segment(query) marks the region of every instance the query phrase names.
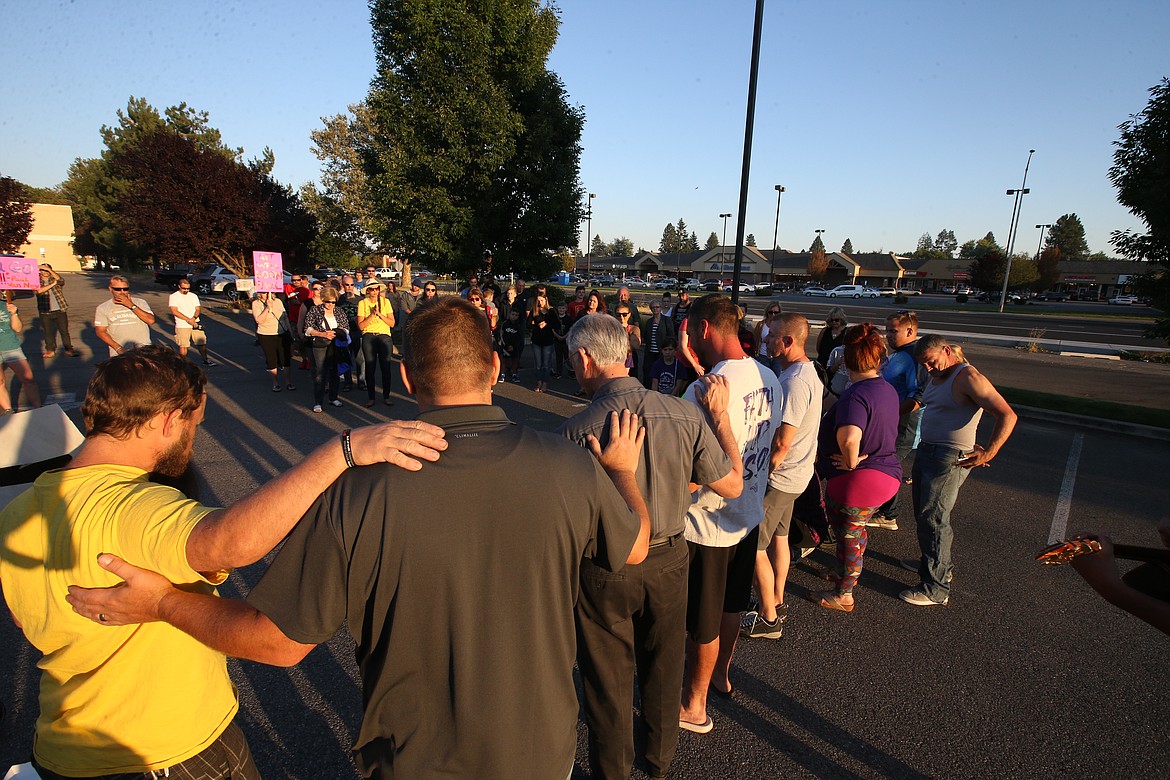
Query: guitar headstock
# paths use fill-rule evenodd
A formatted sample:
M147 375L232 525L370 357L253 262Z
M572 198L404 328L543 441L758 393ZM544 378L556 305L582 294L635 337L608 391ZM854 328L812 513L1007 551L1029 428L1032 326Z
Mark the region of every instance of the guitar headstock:
M1101 544L1095 539L1078 538L1056 543L1043 549L1036 554L1035 560L1046 565L1058 565L1070 563L1076 556L1092 553L1101 550Z

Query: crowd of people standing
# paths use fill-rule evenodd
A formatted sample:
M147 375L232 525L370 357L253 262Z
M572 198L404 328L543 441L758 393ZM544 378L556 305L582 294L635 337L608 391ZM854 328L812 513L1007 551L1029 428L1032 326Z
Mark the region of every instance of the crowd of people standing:
M391 403L392 354L402 355L407 388L415 394L424 423L353 431L309 458L328 479L305 491L300 522L244 607L211 596L206 574L257 560L291 530L257 502L280 488L268 488L218 514L168 493L142 489L124 506L149 532L168 535L164 560L128 541L95 563L96 549L68 575L92 584L97 566L126 578L129 587L86 593L70 587L69 605L100 625L78 642L146 620L171 622L181 631L160 630L190 657L196 644L270 663L295 663L348 619L370 696L357 748L360 766L435 771L435 755L457 759L464 775L510 777L530 732L544 748L524 753L535 776L563 777L571 767L576 710L571 665L580 668L591 765L597 777L628 777L633 760L633 685L639 686L647 732L645 760L650 777L666 777L682 730L704 735L714 728L707 695L734 695L733 654L739 639L779 639L788 620L789 532L798 521L836 543L830 589L809 595L823 609L853 612L870 528L889 517L915 441L921 439L910 475L920 557L911 563L921 582L899 594L911 606L947 605L952 578L950 513L967 472L992 460L1011 434L1016 417L991 384L941 336L919 337L913 312L894 313L883 324L831 322L823 361L807 356L808 319L771 303L759 328L747 327L742 312L724 295L651 301L645 317L624 287L611 299L579 287L565 304L552 306L546 286L472 281L457 296L440 297L432 282L400 292L367 267L364 276L321 281L297 275L283 296L259 293L250 307L273 392L294 389L290 371L296 349L314 378L314 413L356 386ZM120 437L137 430L127 481L187 460L205 405L203 369L148 343L153 311L115 276L100 335L114 357L100 366L85 411L89 440L70 478L105 480ZM538 393L565 370L593 402L563 424L559 438L513 426L490 402L493 381L519 381L523 352L531 343ZM454 479L489 485L538 467L558 473L515 500L525 521L503 524L450 487ZM125 375L183 389L174 409L163 402L146 423L100 401ZM0 519L15 526L28 511L60 515L65 501L88 505L95 493L79 483L41 506L29 495ZM450 613L451 605L473 603L516 630L500 630L506 646L495 647L467 615ZM431 496L440 525L420 533L405 504L387 499L404 491ZM215 534L258 515L266 532L240 551ZM42 580L8 569L18 612L35 602ZM181 505L186 537L151 525L156 503ZM94 746L69 757L88 772L93 762L124 759L129 746ZM161 593L137 605L184 602L185 609L140 615L127 605L140 585ZM232 708L221 661L209 662L217 682L216 717ZM517 740L515 724L541 694L548 704ZM847 382L834 400L827 366L836 350ZM391 470L347 470L384 460L421 475L415 483ZM205 746L176 733L174 756L195 757ZM429 701L456 703L442 723L420 722L415 713L447 711ZM985 411L996 420L986 445L976 445L977 424ZM216 723L209 738L235 749L241 737ZM521 622L541 641L535 669ZM481 710L491 704L513 715L484 723ZM170 592L169 581L202 583L201 592ZM394 733L423 735L395 755ZM433 654L438 674L411 678ZM332 514L342 504L363 507L358 518ZM134 640L135 658L150 654L149 639ZM38 754L44 769L75 769ZM116 658L98 664L101 674L116 674ZM71 739L68 727L51 735L62 744ZM161 759L140 762L151 772L165 765ZM154 579L130 563L164 572ZM468 554L449 555L460 539ZM199 309L184 319L194 329Z

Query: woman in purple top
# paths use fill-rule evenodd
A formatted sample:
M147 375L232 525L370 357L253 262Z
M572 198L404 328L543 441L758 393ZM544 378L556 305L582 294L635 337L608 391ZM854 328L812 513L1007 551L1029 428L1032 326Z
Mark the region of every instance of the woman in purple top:
M839 569L835 589L809 594L812 600L824 608L850 612L854 609L853 590L861 573L867 540L866 524L876 509L898 492L901 478L901 467L895 448L899 415L898 393L878 373L885 351L885 341L881 332L868 322L850 328L844 332L844 364L852 383L822 420L818 440L818 474L827 477L825 503L836 538Z

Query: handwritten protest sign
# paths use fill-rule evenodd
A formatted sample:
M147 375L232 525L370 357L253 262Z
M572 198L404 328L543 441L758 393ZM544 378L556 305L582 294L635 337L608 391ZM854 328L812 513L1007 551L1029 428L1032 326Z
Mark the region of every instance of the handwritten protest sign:
M279 293L284 292L282 255L277 252L271 252L253 251L253 259L255 286L256 292L264 292Z
M35 259L18 256L5 256L0 256L0 289L7 290L38 290L40 286L38 263Z

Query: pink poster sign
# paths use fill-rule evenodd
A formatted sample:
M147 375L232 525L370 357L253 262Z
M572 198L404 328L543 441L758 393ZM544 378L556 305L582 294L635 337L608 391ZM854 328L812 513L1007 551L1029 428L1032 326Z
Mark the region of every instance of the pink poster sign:
M284 289L282 257L279 252L271 252L253 251L253 258L255 285L255 292L283 293Z
M6 256L0 256L0 290L36 290L40 288L38 264L37 260L20 256Z

